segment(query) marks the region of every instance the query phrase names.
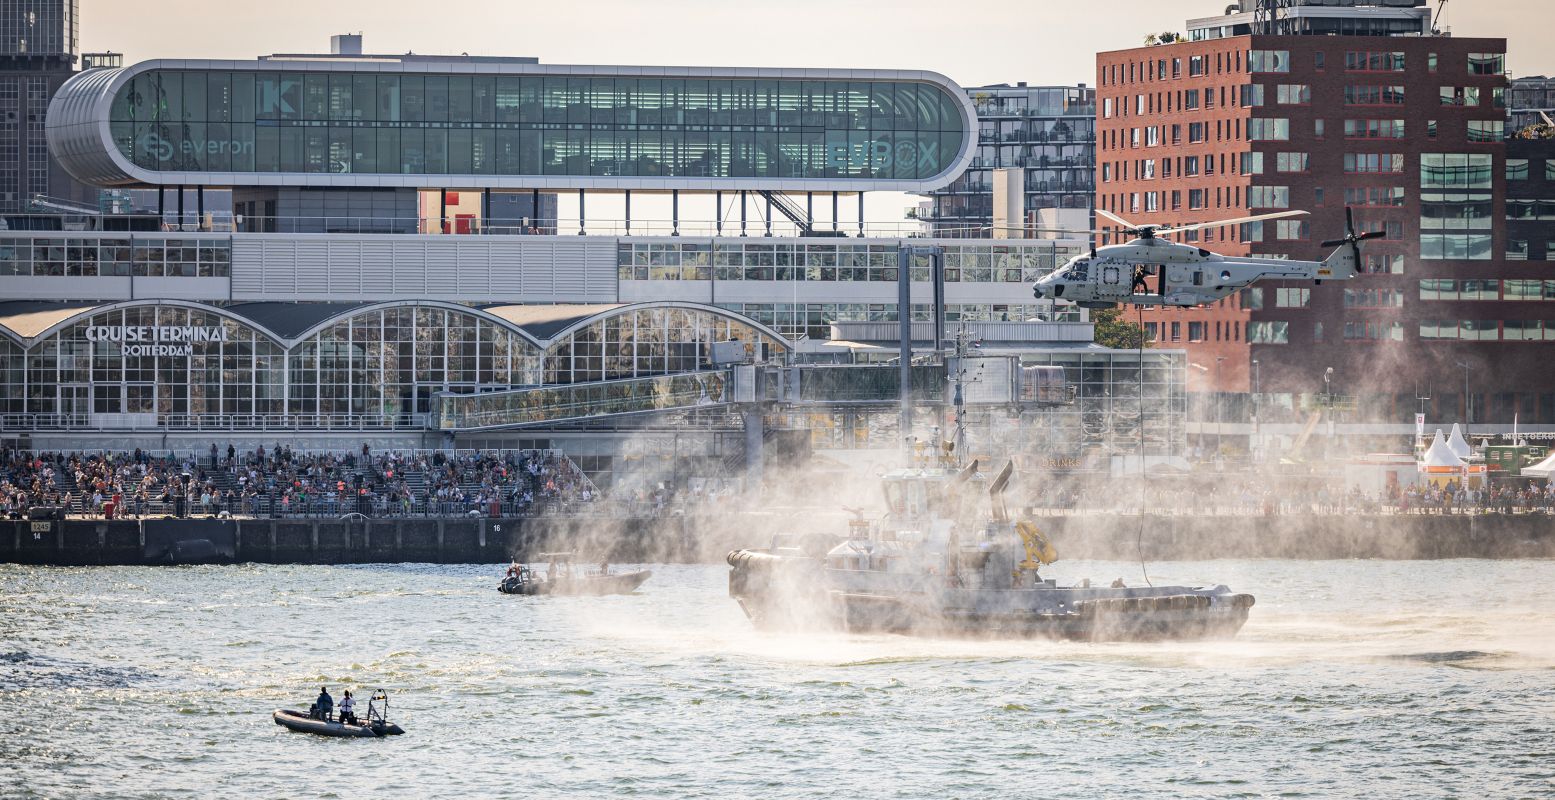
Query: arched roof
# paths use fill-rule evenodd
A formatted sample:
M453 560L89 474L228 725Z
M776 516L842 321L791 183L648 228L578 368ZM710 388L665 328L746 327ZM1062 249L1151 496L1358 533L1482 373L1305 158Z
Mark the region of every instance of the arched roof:
M216 306L198 302L169 299L142 299L103 303L75 303L36 301L0 301L0 334L26 347L78 322L107 311L150 306L187 308L231 319L288 348L309 339L330 326L368 312L398 308L438 308L476 316L513 333L542 351L587 325L611 317L642 310L673 308L702 312L743 324L787 347L791 345L784 336L766 325L732 311L707 304L672 301L653 301L624 304L568 304L530 305L514 304L477 307L436 300L387 301L367 303L309 303L261 302Z
M786 349L792 347L785 336L764 324L730 310L711 305L679 301L647 301L636 303L590 307L596 309L587 315L572 319L562 326L549 331L546 337L547 344L555 344L588 325L608 318L638 311L665 308L674 308L708 313L748 326L777 341Z
M15 339L28 346L39 340L47 338L70 326L102 313L121 309L151 306L183 308L212 314L229 319L254 330L278 345L284 346L288 342L267 328L227 308L191 301L171 299L142 299L99 304L86 304L31 301L16 301L0 304L0 326Z

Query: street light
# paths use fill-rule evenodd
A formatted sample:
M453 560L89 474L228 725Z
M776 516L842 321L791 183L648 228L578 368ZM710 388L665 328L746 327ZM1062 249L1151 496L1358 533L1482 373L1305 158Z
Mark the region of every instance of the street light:
M1325 441L1325 449L1324 456L1326 461L1331 454L1335 426L1333 417L1334 399L1330 386L1331 378L1334 371L1332 367L1327 367L1323 376L1324 386L1324 403L1326 408L1328 420L1327 431L1328 435Z
M1465 417L1464 426L1464 437L1466 441L1470 437L1469 428L1472 422L1472 399L1469 390L1469 374L1472 368L1470 364L1466 362L1457 362L1457 366L1461 367L1464 371L1464 413Z
M1222 450L1222 394L1219 390L1220 364L1228 358L1222 356L1215 356L1215 379L1212 388L1215 405L1216 427L1216 459L1219 460Z
M1261 453L1261 407L1260 403L1261 381L1261 365L1259 359L1253 359L1251 363L1254 369L1254 386L1253 401L1254 405L1253 424L1253 453Z

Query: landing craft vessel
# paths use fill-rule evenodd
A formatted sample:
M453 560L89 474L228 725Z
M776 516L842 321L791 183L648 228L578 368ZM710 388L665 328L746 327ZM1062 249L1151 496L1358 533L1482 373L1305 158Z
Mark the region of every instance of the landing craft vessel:
M988 485L975 462L959 470L944 466L916 466L883 476L887 513L877 523L857 515L845 536L778 537L771 548L730 552L729 593L758 628L781 630L844 630L930 636L1009 638L1047 638L1091 641L1159 641L1233 637L1245 622L1255 599L1225 587L1091 585L1089 580L1063 587L1038 572L1059 558L1052 544L1031 521L1011 519L1001 498L1014 469L1011 463ZM978 508L986 484L990 508L986 514Z

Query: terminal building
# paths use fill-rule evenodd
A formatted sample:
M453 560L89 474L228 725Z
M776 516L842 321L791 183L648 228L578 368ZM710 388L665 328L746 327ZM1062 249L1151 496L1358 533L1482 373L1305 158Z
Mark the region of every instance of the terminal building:
M559 66L518 59L338 55L324 58L274 56L256 61L155 61L82 73L60 87L48 113L51 152L74 177L102 188L154 190L193 206L140 215L69 215L0 234L0 423L5 440L46 448L206 446L215 439L253 445L282 437L314 447L454 447L552 444L605 461L668 443L717 463L759 441L761 427L820 428L846 417L852 446L896 446L902 433L879 421L895 413L888 342L843 341L833 326L912 320L1000 340L1013 371L988 403L1018 415L1049 414L1020 404L1020 367L1061 364L1081 397L1037 431L1066 426L1064 458L1105 460L1142 405L1180 422L1184 365L1181 351L1150 351L1148 385L1136 352L1098 349L1084 311L1031 299L1030 283L1088 246L1085 241L910 238L839 223L840 211L869 191L929 192L945 187L968 167L977 144L977 120L965 91L939 74L910 71ZM872 370L846 399L802 389L793 367ZM669 224L631 228L633 199L670 205ZM1165 459L1181 455L1181 424L1149 438L1147 453ZM200 212L204 196L230 191L230 223ZM576 198L577 230L556 220L559 197ZM712 196L720 211L713 221L680 212ZM625 219L589 220L588 204L625 210ZM901 303L898 263L908 263L908 307ZM1112 385L1133 375L1140 388L1131 395ZM814 211L830 204L829 227Z

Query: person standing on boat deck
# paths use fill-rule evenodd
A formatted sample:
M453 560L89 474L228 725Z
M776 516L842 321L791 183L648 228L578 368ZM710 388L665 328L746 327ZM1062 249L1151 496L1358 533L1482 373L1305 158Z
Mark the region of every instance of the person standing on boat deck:
M345 690L343 698L340 703L339 710L339 722L347 724L357 724L357 720L354 714L354 706L355 702L353 698L350 690Z
M315 703L315 707L321 720L329 721L333 709L333 699L327 691L326 687L321 686L320 694Z

